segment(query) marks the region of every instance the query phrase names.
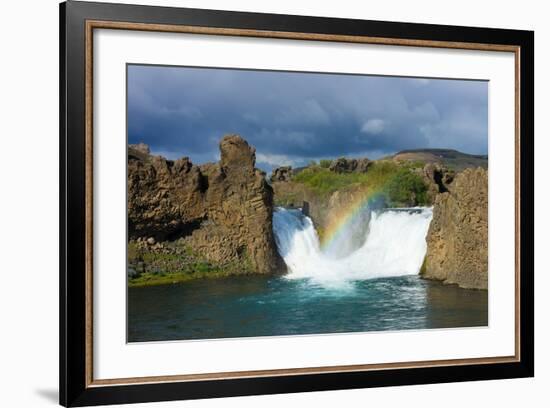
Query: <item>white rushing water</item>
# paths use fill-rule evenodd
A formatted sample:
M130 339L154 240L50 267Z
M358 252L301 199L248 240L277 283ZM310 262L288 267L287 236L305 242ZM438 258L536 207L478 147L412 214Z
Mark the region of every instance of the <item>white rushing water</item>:
M338 254L331 251L326 253L322 251L316 231L310 218L302 214L300 210L277 208L273 217L273 226L278 250L290 270L287 277L291 279L308 278L318 283L334 286L357 280L418 274L426 252L426 236L432 216L432 208L418 207L407 209L388 209L372 212L367 221L369 225L364 230L366 236L361 239L362 244L351 253ZM357 239L350 231L350 239Z

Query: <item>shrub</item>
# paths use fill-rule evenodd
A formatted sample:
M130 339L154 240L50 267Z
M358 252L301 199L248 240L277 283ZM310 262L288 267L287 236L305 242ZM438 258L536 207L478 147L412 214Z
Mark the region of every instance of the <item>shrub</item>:
M326 159L321 159L319 163L321 168L329 168L332 162L332 160Z
M418 175L405 168L401 168L389 181L385 188L385 192L391 205L396 206L405 206L424 205L428 203L427 192L427 187L423 179Z
M403 206L424 205L428 203L427 196L427 187L422 177L412 171L410 166L404 166L391 161L379 161L373 163L366 173L335 173L324 167L308 167L293 177L293 181L307 186L312 192L322 195L329 195L338 190L359 186L373 192L381 192L389 206Z
M348 187L360 185L372 190L379 190L399 171L399 166L394 163L389 162L383 162L373 163L366 173L335 173L324 167L308 167L293 177L293 181L304 184L316 193L321 194L329 194L337 190L343 189Z

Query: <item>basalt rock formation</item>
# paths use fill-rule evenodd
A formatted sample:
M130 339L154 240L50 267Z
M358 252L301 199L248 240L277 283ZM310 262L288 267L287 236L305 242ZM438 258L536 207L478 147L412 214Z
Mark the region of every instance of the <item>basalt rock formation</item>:
M458 174L451 183L446 186L448 191L438 194L435 199L432 220L427 237L427 252L422 276L429 279L436 279L449 283L453 283L465 288L487 289L488 285L488 180L487 171L481 168L467 169Z
M428 188L427 194L429 203L434 203L437 195L448 191L449 186L452 182L455 176L455 172L440 164L431 162L433 163L428 163L422 168L420 172Z
M207 180L201 173L198 167L194 166L186 156L175 161L167 160L160 156L150 156L148 151L131 145L128 149L128 226L129 238L152 237L158 241L174 238L191 232L207 215L204 203L204 197L207 187Z
M271 178L270 178L272 182L287 182L291 180L292 174L292 167L290 166L281 166L274 169L273 169L272 173Z
M363 173L367 171L369 166L371 162L368 158L354 159L348 159L344 157L333 160L330 165L328 170L338 173L349 173L354 172Z
M262 171L255 168L255 149L238 135L227 135L220 142L221 159L219 163L210 163L198 166L193 164L187 157L172 161L159 156L151 156L146 145L130 145L128 149L128 230L130 240L152 238L157 241L183 239L192 250L210 261L220 264L238 261L249 264L257 273L273 273L280 269L282 262L276 250L272 228L273 192Z

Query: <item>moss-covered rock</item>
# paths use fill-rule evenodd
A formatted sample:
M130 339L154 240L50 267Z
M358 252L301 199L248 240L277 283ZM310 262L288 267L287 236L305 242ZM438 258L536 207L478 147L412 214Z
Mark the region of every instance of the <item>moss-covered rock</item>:
M173 242L166 242L151 244L141 239L128 242L128 286L145 286L177 283L200 278L215 278L239 275L255 274L255 270L246 253L241 254L239 259L226 262L214 262L210 261L190 248L184 239L180 239Z

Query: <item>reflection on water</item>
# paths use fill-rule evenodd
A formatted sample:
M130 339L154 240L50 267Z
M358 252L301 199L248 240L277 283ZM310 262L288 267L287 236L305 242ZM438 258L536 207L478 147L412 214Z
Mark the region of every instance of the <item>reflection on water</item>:
M130 288L128 292L128 342L147 341L224 338L237 337L310 334L483 326L487 326L487 291L461 289L455 286L421 279L417 276L386 278L358 281L344 288L336 289L316 285L307 280L259 277L237 277L213 280L199 280L176 285L138 288Z
M454 285L445 285L438 283L433 283L427 286L426 295L426 303L430 305L427 309L427 327L440 327L438 328L460 327L465 326L465 320L464 316L467 316L467 326L487 326L488 322L488 292L481 290L471 290L461 289Z

